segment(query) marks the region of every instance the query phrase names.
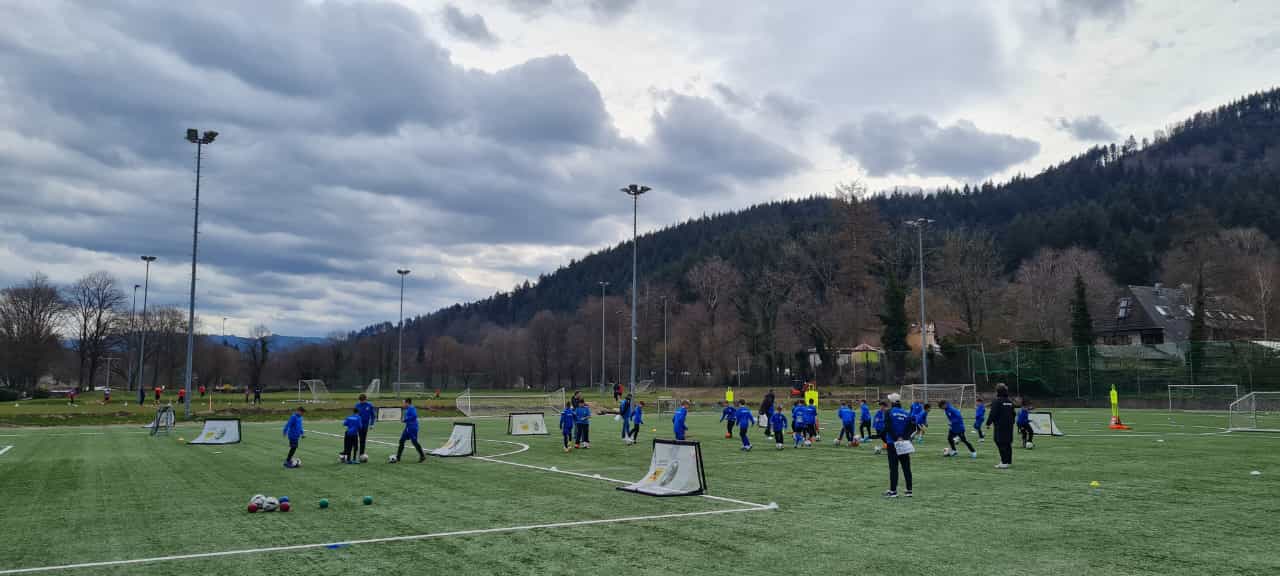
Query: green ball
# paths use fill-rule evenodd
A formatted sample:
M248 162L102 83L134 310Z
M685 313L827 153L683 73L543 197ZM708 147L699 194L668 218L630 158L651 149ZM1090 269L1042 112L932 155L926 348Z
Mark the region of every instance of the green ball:
M362 501L364 505L371 505L373 502L373 498L370 496L364 496Z
M319 507L322 509L327 509L329 506L329 501L326 499L320 499L319 502Z

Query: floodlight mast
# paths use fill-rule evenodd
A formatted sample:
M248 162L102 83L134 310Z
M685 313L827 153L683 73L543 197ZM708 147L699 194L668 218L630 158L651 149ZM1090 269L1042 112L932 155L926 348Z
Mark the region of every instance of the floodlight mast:
M145 362L145 350L147 331L147 301L149 289L149 269L151 262L156 260L156 256L142 255L141 260L145 262L144 292L144 301L142 311L142 327L141 342L139 352L138 387L139 406L145 402L144 382Z
M935 220L921 217L903 222L908 226L915 228L918 236L918 254L920 289L920 321L921 343L922 374L923 394L924 400L928 402L928 353L927 326L925 302L925 289L923 247L922 237L924 228Z
M397 269L396 271L400 278L400 298L399 329L397 358L397 378L394 387L397 399L400 397L400 384L402 380L402 366L403 338L404 316L403 309L405 277L412 272L408 269Z
M633 199L633 271L632 278L633 282L632 293L631 328L631 362L629 392L635 394L637 371L637 358L636 354L637 344L637 322L636 313L638 292L637 269L638 252L637 237L638 200L641 195L651 190L648 186L630 184L620 190Z
M197 145L195 195L193 225L193 241L191 271L189 305L188 333L186 363L184 410L185 416L188 420L191 416L191 409L190 405L193 374L194 336L194 315L198 242L199 203L202 151L204 145L210 144L218 137L218 132L210 130L204 132L201 137L196 129L190 128L186 130L186 141Z

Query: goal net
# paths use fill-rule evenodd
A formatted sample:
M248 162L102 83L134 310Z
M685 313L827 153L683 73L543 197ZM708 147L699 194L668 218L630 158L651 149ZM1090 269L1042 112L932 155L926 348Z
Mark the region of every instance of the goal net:
M657 406L659 415L668 414L674 414L679 405L677 401L672 397L667 396L657 397Z
M1057 427L1051 412L1030 412L1028 423L1035 435L1048 436L1063 436L1062 431Z
M456 457L471 456L475 454L476 436L474 423L454 422L450 437L444 445L427 453L442 457Z
M1242 397L1230 405L1228 409L1228 431L1251 431L1280 432L1280 392L1253 392Z
M863 387L863 398L867 400L868 404L875 404L877 400L881 398L880 390L879 387Z
M473 394L469 388L455 398L455 405L458 411L468 417L503 416L516 412L545 412L558 413L563 410L566 398L564 387L546 394Z
M205 421L202 432L197 436L188 442L188 444L201 445L222 445L239 443L241 438L240 419L210 419Z
M422 396L426 395L426 386L424 382L395 382L394 386L397 396Z
M650 379L646 379L637 381L634 388L634 394L645 394L650 392L653 388L654 380Z
M322 403L331 401L331 397L323 380L298 380L298 393L297 402L316 403Z
M373 425L384 422L397 423L401 422L402 416L402 407L398 406L379 406L377 409L376 419Z
M156 435L160 433L169 433L174 429L176 420L174 411L171 406L167 405L158 408L156 415L152 422L145 427L150 429L150 435Z
M654 496L682 496L703 494L706 489L706 483L699 442L654 439L650 468L644 477L633 483L616 489Z
M381 394L381 380L376 378L371 380L371 382L364 392L370 398L378 398Z
M916 402L937 404L940 400L946 400L952 405L960 409L973 408L976 403L976 384L921 384L917 385L905 385L901 387L900 392L904 405Z
M524 413L512 413L508 415L508 435L548 435L543 412L526 412Z
M1168 411L1198 411L1225 412L1232 403L1239 399L1238 385L1168 385Z

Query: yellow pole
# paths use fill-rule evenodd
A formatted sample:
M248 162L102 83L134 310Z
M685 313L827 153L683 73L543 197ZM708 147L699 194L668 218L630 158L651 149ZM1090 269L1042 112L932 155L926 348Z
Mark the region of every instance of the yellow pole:
M1112 418L1118 420L1119 416L1118 397L1118 393L1113 383L1110 390L1110 399Z

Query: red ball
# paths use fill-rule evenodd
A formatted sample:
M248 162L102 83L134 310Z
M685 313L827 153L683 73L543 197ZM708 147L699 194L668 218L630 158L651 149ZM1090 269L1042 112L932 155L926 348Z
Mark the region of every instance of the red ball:
M247 509L249 513L254 513L258 511L258 506L254 503L249 503Z
M291 508L290 504L288 501L280 503L278 510L281 512L289 512Z

